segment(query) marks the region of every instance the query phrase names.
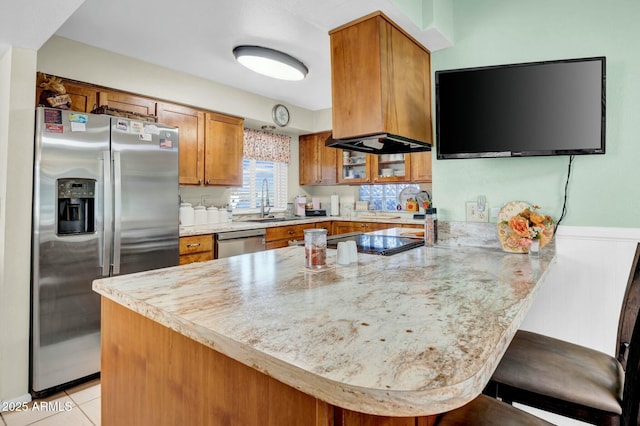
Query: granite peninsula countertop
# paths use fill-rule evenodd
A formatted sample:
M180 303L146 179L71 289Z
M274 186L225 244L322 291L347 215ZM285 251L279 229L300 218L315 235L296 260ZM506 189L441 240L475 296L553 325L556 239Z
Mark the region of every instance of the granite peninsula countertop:
M415 249L391 256L358 254L358 263L345 266L335 265L336 251L328 249L328 268L319 272L304 270L304 247L290 247L94 281L93 288L101 295L297 389L334 405L364 413L392 416L419 416L440 413L463 405L481 393L532 303L555 257L553 243L543 249L539 257L505 253L500 248L463 246L453 243Z

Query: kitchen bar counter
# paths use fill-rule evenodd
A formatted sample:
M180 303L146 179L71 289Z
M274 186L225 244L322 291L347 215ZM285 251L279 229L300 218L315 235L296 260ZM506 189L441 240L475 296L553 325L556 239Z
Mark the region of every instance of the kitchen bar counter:
M182 266L94 281L93 289L103 296L103 301L124 307L320 401L356 412L395 417L433 415L464 405L481 393L528 310L556 255L552 244L543 250L540 257L505 253L496 248L449 245L422 247L388 257L359 254L357 264L335 266L336 251L328 249L328 268L319 272L304 270L304 247L291 247Z

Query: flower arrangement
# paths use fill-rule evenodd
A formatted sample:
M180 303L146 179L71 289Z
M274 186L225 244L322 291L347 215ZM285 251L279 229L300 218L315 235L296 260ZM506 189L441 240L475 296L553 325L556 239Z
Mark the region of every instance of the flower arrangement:
M500 240L505 251L520 253L527 253L536 240L541 248L548 244L553 238L555 224L553 220L550 216L541 214L536 211L541 208L536 205L532 207L524 203L521 202L517 203L509 203L510 209L506 210L502 217L499 216L498 231Z

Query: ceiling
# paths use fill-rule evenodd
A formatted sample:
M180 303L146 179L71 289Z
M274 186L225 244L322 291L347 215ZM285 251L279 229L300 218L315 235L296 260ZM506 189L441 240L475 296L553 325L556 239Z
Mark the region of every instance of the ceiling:
M377 10L381 10L432 51L449 46L448 41L435 28L421 29L390 0L237 0L233 1L209 0L108 0L48 0L45 4L38 0L23 0L16 2L2 0L4 12L0 18L0 55L10 45L37 50L54 34L93 46L203 78L310 110L331 108L329 30ZM232 54L233 47L242 44L261 45L286 52L305 63L310 70L306 79L296 82L275 80L252 72L237 63Z

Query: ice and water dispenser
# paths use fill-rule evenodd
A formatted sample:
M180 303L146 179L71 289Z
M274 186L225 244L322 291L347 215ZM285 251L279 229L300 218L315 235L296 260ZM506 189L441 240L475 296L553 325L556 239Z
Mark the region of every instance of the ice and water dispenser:
M95 185L96 181L91 179L58 179L57 204L57 235L93 233L95 230Z

